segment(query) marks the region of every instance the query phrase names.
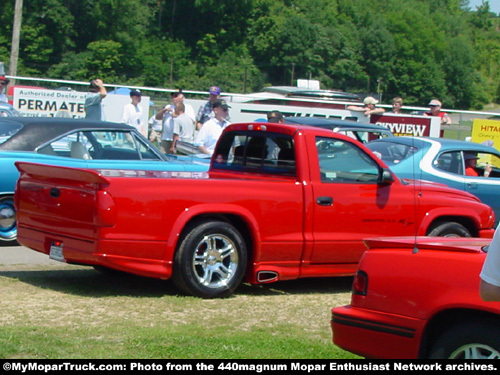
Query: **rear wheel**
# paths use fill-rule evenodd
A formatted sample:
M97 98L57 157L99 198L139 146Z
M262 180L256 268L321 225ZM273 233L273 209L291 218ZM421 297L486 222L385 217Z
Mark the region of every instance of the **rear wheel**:
M14 200L13 196L4 196L0 198L0 240L5 241L13 241L17 239L17 234L16 215L14 205Z
M225 222L217 221L212 221L191 226L187 234L182 240L174 259L174 266L172 280L178 288L189 294L204 298L219 298L231 295L243 279L247 262L247 251L245 242L239 232L231 225Z
M436 359L500 359L500 326L494 322L483 321L475 321L462 324L448 330L437 339L430 351L429 358Z
M431 227L427 235L429 236L452 237L472 237L468 229L463 226L463 225L456 222L441 222Z

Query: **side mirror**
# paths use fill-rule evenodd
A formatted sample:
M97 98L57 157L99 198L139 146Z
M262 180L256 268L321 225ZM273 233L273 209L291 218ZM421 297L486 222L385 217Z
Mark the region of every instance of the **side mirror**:
M395 181L393 173L388 169L384 168L380 172L378 184L388 185L393 183Z

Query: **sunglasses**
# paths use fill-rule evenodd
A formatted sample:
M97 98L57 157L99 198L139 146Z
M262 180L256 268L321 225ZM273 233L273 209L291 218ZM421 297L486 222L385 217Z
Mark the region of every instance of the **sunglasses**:
M0 82L0 85L4 86L8 83L5 82Z

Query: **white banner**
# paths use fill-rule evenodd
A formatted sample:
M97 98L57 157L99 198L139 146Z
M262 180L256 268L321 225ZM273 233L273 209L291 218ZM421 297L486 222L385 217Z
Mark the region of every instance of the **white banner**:
M53 90L16 87L14 90L13 105L24 117L62 117L85 118L85 111L84 106L85 100L88 94L87 92ZM132 101L128 95L108 94L102 101L103 108L107 121L117 122L121 122L124 106ZM147 96L143 96L140 105L143 110L143 123L147 124L149 117L149 102L150 98Z

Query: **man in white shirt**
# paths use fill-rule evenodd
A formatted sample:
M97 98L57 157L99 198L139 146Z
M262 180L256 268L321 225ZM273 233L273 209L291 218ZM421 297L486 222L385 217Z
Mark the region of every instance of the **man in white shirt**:
M195 126L193 122L185 113L185 104L181 102L175 105L175 109L173 121L174 126L173 133L173 144L170 153L174 154L176 153L177 143L179 141L190 143L193 143L194 137Z
M142 117L143 112L142 108L139 104L142 98L142 93L138 90L131 90L130 95L132 102L125 105L123 111L122 122L126 124L135 127L142 134L147 138L147 131L146 127L143 122Z
M173 120L172 116L174 113L175 105L184 101L184 96L181 90L171 93L172 99L172 104L168 104L165 108L157 112L156 119L158 120L162 120L163 124L163 127L161 139L161 149L163 153L168 153L172 149L173 143ZM191 119L194 125L196 119L193 107L191 105L185 104L185 114Z
M216 144L221 134L223 129L230 124L227 120L229 108L225 100L217 100L213 105L213 109L215 117L204 123L196 137L194 143L197 146L201 153L211 155L213 154Z

